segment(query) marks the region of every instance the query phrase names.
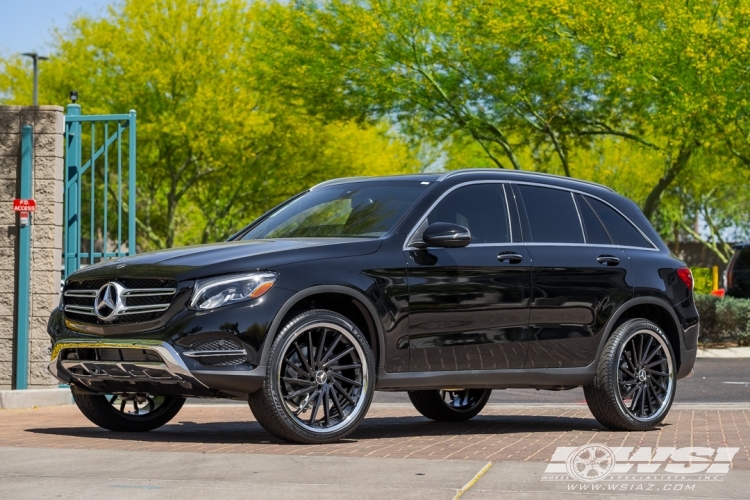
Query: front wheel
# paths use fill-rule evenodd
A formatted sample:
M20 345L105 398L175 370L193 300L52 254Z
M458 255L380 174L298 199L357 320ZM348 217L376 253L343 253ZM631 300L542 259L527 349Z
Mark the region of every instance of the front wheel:
M108 430L119 432L147 432L162 426L169 422L180 410L186 399L181 397L157 396L146 394L102 395L92 394L84 394L73 392L73 398L80 411L93 423Z
M325 310L313 310L301 314L289 322L277 336L271 347L266 377L262 388L249 396L249 405L256 419L269 433L283 440L306 444L330 443L341 439L354 431L368 410L373 395L375 374L374 356L364 336L352 322L340 314Z
M672 404L675 394L675 369L674 356L669 340L658 326L646 319L631 319L619 326L608 340L598 364L594 380L590 386L584 387L584 396L593 415L602 425L613 430L640 431L652 428L664 420Z
M478 414L485 406L491 394L491 389L447 389L445 390L431 390L409 391L408 395L413 405L423 416L436 421L451 421L455 422L469 420Z

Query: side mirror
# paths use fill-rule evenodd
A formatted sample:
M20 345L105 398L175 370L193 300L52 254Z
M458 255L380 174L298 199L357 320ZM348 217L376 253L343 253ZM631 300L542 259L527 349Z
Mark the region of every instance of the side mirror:
M466 247L471 241L471 235L469 230L465 227L455 224L438 222L430 225L423 231L423 240L426 246L450 248Z

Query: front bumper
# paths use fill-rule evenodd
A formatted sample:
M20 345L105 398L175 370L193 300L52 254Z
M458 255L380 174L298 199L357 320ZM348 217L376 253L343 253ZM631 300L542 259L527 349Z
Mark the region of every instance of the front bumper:
M70 340L55 344L49 366L49 372L59 380L85 392L104 393L144 393L190 397L220 397L245 399L246 395L259 389L265 375L265 369L257 369L231 373L205 370L189 370L182 358L174 348L166 342L142 340ZM102 349L126 351L133 354L124 355L122 360L76 359L68 354L85 350L98 350Z

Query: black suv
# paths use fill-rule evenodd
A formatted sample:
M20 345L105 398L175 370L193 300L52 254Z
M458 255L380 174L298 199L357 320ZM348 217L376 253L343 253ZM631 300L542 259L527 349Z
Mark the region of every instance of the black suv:
M750 242L734 245L735 252L727 266L724 277L724 286L727 296L742 298L750 298Z
M614 430L644 430L661 423L673 402L676 380L691 375L696 354L699 320L692 294L692 276L683 263L673 257L636 205L606 187L556 176L501 170L466 170L441 174L341 179L320 184L268 212L225 242L149 253L90 266L71 275L47 327L53 340L51 373L70 386L79 409L95 424L115 431L147 431L163 425L176 415L187 396L247 400L258 422L274 436L298 443L323 443L341 439L355 429L368 410L374 391L406 391L418 412L433 420L464 421L481 411L493 389L522 388L561 390L583 386L590 410L600 423Z

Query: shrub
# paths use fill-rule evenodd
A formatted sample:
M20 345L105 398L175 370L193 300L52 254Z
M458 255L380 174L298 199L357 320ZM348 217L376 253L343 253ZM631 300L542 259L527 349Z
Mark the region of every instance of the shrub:
M701 326L699 339L702 345L730 345L745 346L750 345L750 299L744 299L728 297L720 298L715 296L695 293L695 303L700 315Z

